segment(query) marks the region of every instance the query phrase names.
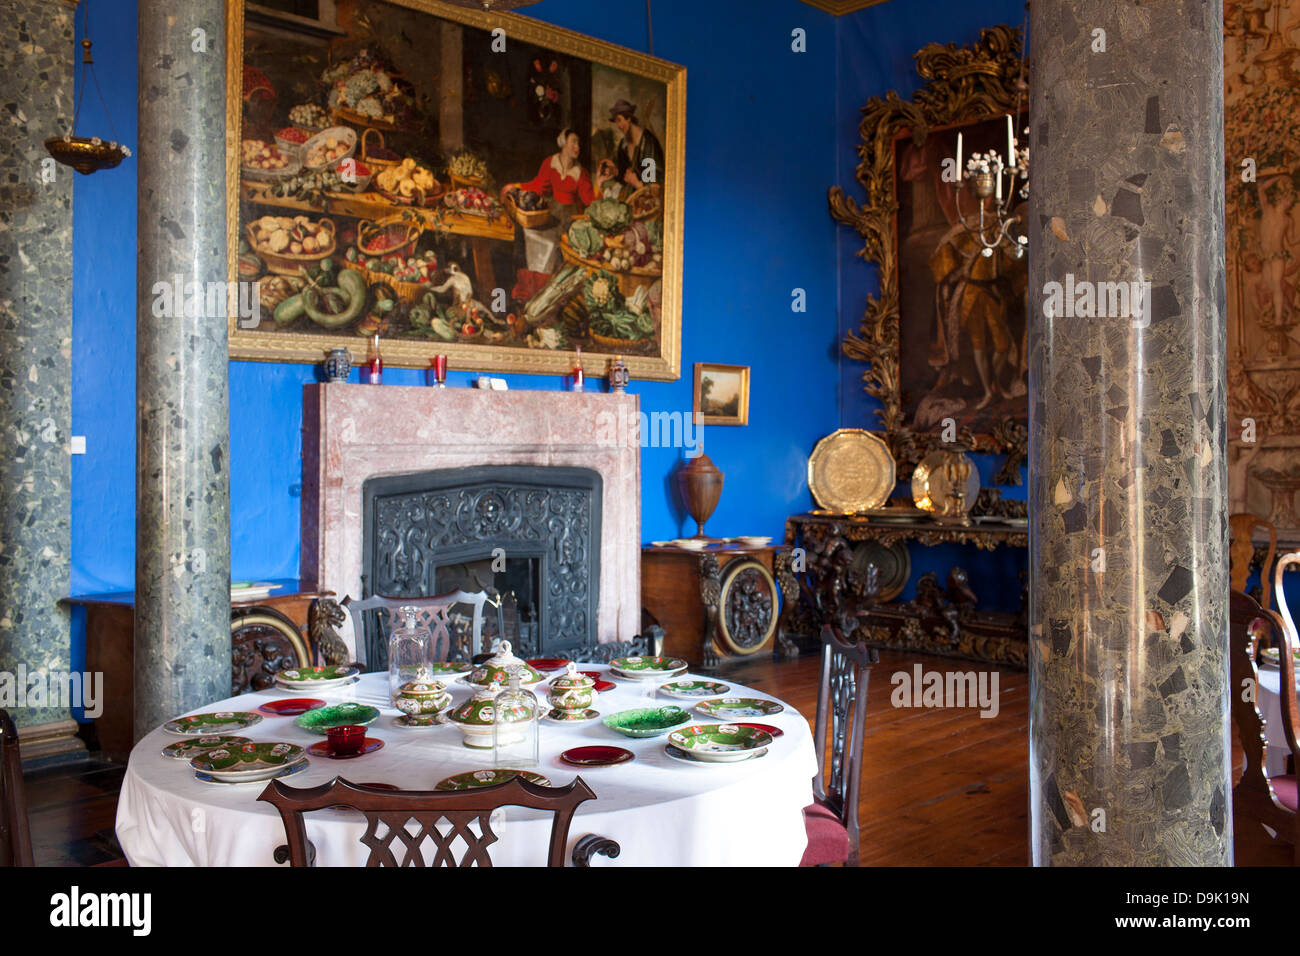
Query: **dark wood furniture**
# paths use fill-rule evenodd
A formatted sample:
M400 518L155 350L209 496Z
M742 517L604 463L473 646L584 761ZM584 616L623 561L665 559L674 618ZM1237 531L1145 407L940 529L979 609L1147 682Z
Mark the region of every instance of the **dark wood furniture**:
M19 741L14 723L6 710L0 709L0 866L34 866L33 854L22 773Z
M374 788L338 777L316 788L298 789L273 779L257 799L274 805L283 819L288 840L287 852L277 851L277 863L287 860L294 868L315 865L314 849L307 839L304 813L341 806L363 812L369 826L360 841L370 848L366 866L426 867L422 846L427 839L435 850L432 866L492 866L488 847L499 839L490 826L490 813L503 806L511 805L554 812L548 854L548 867L563 867L571 820L578 805L597 796L580 776L564 788L544 788L516 777L504 784L471 791L394 791ZM444 837L437 827L444 819L451 825ZM407 828L412 819L419 825L413 836ZM456 850L456 841L464 842L464 850ZM401 842L400 859L393 844ZM470 827L477 821L477 835Z
M1003 547L1027 548L1029 534L1024 501L1006 501L985 489L971 513L982 520L967 525L940 522L927 516L892 518L885 522L874 516L807 513L787 518L786 541L796 559L793 563L801 594L798 608L790 613L788 630L811 638L844 613L835 606L846 587L874 564L881 573L882 599L868 609L861 638L874 646L988 661L1022 669L1027 668L1027 580L1008 585L1020 589L1020 605L1016 614L981 610L962 567L953 567L943 582L931 571L917 579L915 599L903 603L890 600L904 589L911 570L908 545L964 544L988 551Z
M440 595L411 598L395 598L375 595L358 602L346 596L340 604L351 616L359 660L370 668L387 667L387 641L390 629L402 624L400 608L413 606L418 612L419 623L428 629L434 644L434 660L470 660L482 652L482 637L484 605L489 602L487 593L458 590ZM452 638L451 608L457 605L472 607L471 633ZM500 601L494 603L498 618L498 634L504 634ZM367 619L374 622L367 628Z
M1276 551L1277 539L1276 529L1271 523L1250 513L1240 513L1229 516L1230 540L1230 580L1232 589L1246 592L1246 583L1251 571L1257 567L1260 572L1260 593L1259 602L1264 610L1271 607L1271 586L1270 575ZM1267 533L1268 543L1262 552L1258 550L1253 539L1257 528Z
M1282 621L1275 612L1262 609L1254 599L1239 590L1230 591L1230 623L1229 646L1232 713L1242 747L1245 764L1243 774L1233 791L1234 847L1238 862L1300 864L1300 826L1297 815L1297 798L1294 756L1298 751L1296 739L1297 709L1294 666L1291 657L1291 644ZM1265 773L1266 728L1256 703L1259 684L1256 655L1263 638L1268 635L1279 650L1280 686L1284 731L1292 756L1287 776L1268 778ZM1270 836L1265 827L1272 829L1277 836Z
M333 592L302 591L297 580L271 582L282 586L267 597L231 601L232 651L232 696L270 686L274 672L285 666L314 664L321 652L311 635L309 619L314 601ZM104 673L104 686L111 694L100 717L93 721L99 748L107 754L126 755L134 744L134 592L118 592L79 596L66 599L66 605L85 607L86 670Z
M641 566L642 609L665 631L663 654L683 658L699 669L712 670L724 660L744 659L771 647L774 656L795 656L799 651L785 635L785 618L798 592L784 549L778 546L750 547L716 543L701 551L675 547L643 547Z
M838 628L827 626L821 632L822 652L818 698L813 737L818 759L818 772L813 781L814 802L803 811L810 841L800 865L813 866L839 862L858 867L860 860L859 798L870 670L879 659L877 650L862 643L851 643ZM829 774L826 765L828 750L830 762Z

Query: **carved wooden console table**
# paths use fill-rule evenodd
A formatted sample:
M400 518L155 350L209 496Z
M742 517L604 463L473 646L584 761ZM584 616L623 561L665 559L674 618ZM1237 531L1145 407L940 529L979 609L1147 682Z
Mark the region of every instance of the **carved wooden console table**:
M1023 502L1004 501L983 493L975 514L980 520L969 525L941 523L926 516L879 517L812 512L790 517L786 524L786 544L803 552L792 551L792 567L801 589L798 607L789 614L788 630L803 635L816 635L823 624L855 616L862 635L870 645L987 661L1020 668L1027 667L1027 582L1020 576L1020 610L1015 614L977 609L978 601L962 568L954 566L943 583L933 571L918 578L915 599L903 603L890 600L902 592L910 575L909 542L925 545L966 544L986 551L1002 547L1027 548L1029 537Z

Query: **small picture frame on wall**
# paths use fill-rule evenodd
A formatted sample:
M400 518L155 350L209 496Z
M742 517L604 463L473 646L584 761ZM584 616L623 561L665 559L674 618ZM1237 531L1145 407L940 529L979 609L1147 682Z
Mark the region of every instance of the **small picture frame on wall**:
M696 424L715 425L748 425L750 370L749 366L727 365L708 363L694 363L694 418Z

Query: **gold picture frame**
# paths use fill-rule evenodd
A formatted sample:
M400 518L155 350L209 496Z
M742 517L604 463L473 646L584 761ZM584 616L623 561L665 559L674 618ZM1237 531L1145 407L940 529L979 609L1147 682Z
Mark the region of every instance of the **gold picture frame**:
M709 363L694 363L693 407L695 424L707 425L736 425L743 426L748 424L750 376L750 367L746 366Z
M915 464L940 443L941 431L915 428L904 399L900 296L903 281L900 252L897 152L901 144L924 148L930 134L955 135L954 130L989 122L1028 104L1028 74L1021 89L1021 30L1003 24L982 30L979 41L967 47L931 42L915 54L917 72L926 83L905 101L894 91L872 99L862 108L856 177L867 199L861 205L838 186L829 190L831 217L853 228L864 242L857 255L878 268L879 295L867 295L865 313L857 332L848 332L841 346L844 355L869 364L862 376L865 391L882 404L876 413L884 437L899 467L899 479L906 480ZM1019 484L1019 465L1027 453L1027 398L1021 415L1009 416L977 433L962 427L957 440L972 450L1005 452L1008 456L995 480L1001 484Z
M510 319L494 300L490 311L499 324L489 325L483 312L470 313L481 323L478 335L456 331L454 340L437 339L427 328L422 339L402 337L416 334L414 322L397 327L397 333L381 337L385 365L426 369L434 355L445 354L452 370L567 374L575 367L577 346L589 375L603 376L617 354L622 356L634 378L669 381L680 378L681 345L686 81L685 67L516 14L482 12L432 0L338 0L338 28L331 36L303 39L334 54L331 43L346 37L349 44L368 42L368 36L379 37L378 15L393 7L391 17L409 25L415 14L431 17L430 33L442 37L445 51L448 36L467 38L456 41L468 49L470 40L497 40L529 50L542 50L554 55L566 70L576 62L581 69L572 72L587 77L591 87L571 100L585 104L585 112L572 104L564 107L577 126L589 118L592 129L578 131L589 155L593 182L596 178L597 144L619 143L619 131L596 128L616 126L610 100L627 98L618 93L620 78L626 75L628 88L662 90L662 99L645 99L656 111L652 121L644 122L662 147L664 171L647 217L660 222L655 238L658 258L647 265L623 268L623 258L607 266L619 284L618 315L649 316L653 333L634 325L617 327L631 330L629 339L601 335L583 322L591 320L584 299L586 286L560 300L566 303L562 316L556 313L536 326L527 326L522 310L509 309ZM241 153L245 119L245 39L253 29L263 47L282 34L281 25L271 30L245 19L244 0L227 0L227 191L227 218L229 277L232 287L240 279L239 250L241 238L249 239L249 223L266 215L291 216L304 214L301 204L277 198L279 209L262 201L272 197L271 191L243 177ZM393 215L414 215L420 227L441 229L437 239L456 239L459 256L446 255L441 279L451 268L445 262L460 261L480 274L495 275L501 280L490 287L474 286L473 305L484 305L504 289L511 304L528 300L518 294L523 287L526 296L537 295L537 287L524 287L512 268L526 254L519 251L525 223L533 223L517 208L503 204L501 213L471 225L459 209L445 215L440 207L418 208L394 206ZM228 318L228 339L231 358L275 362L322 362L330 348L342 346L364 355L367 332L349 327L333 333L305 319L281 331L263 309L257 328L242 328L239 314ZM344 197L327 191L317 222L333 216L350 225L352 219L378 221L370 214L379 208L377 199L369 203L370 191ZM394 74L412 80L416 97L429 97L425 87L431 90L433 104L445 100L447 86L430 67L427 75L413 70ZM537 282L574 266L594 282L602 269L585 260L570 258L573 248L556 239L555 246L566 254L553 271L531 273ZM263 130L281 122L280 115L301 98L304 84L288 84ZM487 260L506 261L506 241L516 244L510 248L510 271L480 267L481 247L497 239ZM480 72L490 75L480 83L494 95L502 92L502 77L487 67ZM484 184L484 191L495 199L505 199L498 192L504 184L525 181L513 177L501 183ZM434 185L448 191L463 185L448 168L446 177ZM408 36L392 27L381 39L410 44ZM429 152L444 155L452 150L442 147L442 135L426 144ZM352 118L339 119L329 98L322 98L334 123L356 122ZM465 90L476 88L458 84L461 95L460 111L469 116ZM641 299L633 304L641 311L632 312L633 286L645 285ZM333 258L343 257L345 243L335 239ZM557 335L537 335L545 326L558 328L566 323ZM468 224L460 234L445 222L449 219ZM347 32L356 22L364 22L373 35L357 27L355 35ZM320 76L303 70L301 80L320 81ZM509 164L518 167L523 153L516 151ZM552 131L549 141L551 152L556 153L557 139ZM493 154L486 154L489 175L495 177L492 167ZM524 84L514 84L521 98L526 95ZM373 290L374 273L366 274L368 288ZM472 258L463 251L477 241ZM363 135L364 120L355 127L360 139ZM256 215L241 211L241 206L256 208ZM508 224L511 235L507 241L503 222ZM340 57L347 56L346 44L340 48ZM538 339L531 348L527 344L530 336ZM536 138L543 124L529 133ZM530 155L530 174L537 160ZM449 322L440 327L443 331L454 328ZM406 303L405 293L398 287L399 297ZM271 267L267 273L258 280L270 278ZM453 296L454 289L439 296ZM462 53L468 64L471 54ZM638 280L630 281L635 269ZM598 316L602 323L610 316Z

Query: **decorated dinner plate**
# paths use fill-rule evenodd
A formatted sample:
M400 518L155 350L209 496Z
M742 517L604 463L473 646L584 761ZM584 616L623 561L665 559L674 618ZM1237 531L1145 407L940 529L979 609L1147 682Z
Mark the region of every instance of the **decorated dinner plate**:
M704 760L671 744L666 744L664 753L671 758L686 763L715 767L738 763L761 758L767 754L767 749L754 751L737 760L729 761L714 761Z
M434 662L428 665L433 677L439 679L471 674L474 665L470 662L460 661L445 661L441 662Z
M783 712L784 706L774 701L749 698L728 697L715 700L704 701L696 706L696 710L703 715L722 721L734 721L746 718L755 718L771 716Z
M373 722L379 715L379 710L372 706L349 702L311 710L297 717L294 724L313 733L325 735L330 727L351 725L366 726Z
M295 698L271 701L258 707L258 712L272 716L297 716L310 710L325 706L326 700L312 698Z
M240 736L222 735L206 735L198 737L193 737L180 740L165 747L161 752L163 756L175 759L184 759L188 761L198 754L223 746L233 746L250 742L248 738Z
M685 672L689 665L687 661L679 658L660 656L651 656L614 658L609 665L616 675L631 679L654 679L677 676Z
M308 769L309 763L305 758L297 763L264 777L246 778L220 778L208 773L200 771L195 771L195 778L202 782L219 786L237 786L245 784L263 784L272 779L280 779Z
M755 728L733 724L716 725L697 725L676 730L668 736L668 743L698 759L708 762L735 762L753 756L754 752L766 750L773 740L771 735Z
M599 745L579 747L564 751L558 757L563 762L574 766L587 767L599 767L616 765L634 760L635 756L631 751L618 747Z
M1274 666L1279 666L1280 662L1280 650L1276 647L1268 647L1260 650L1260 659L1264 662ZM1293 660L1300 665L1300 648L1292 652Z
M503 784L520 775L529 783L545 787L551 787L549 779L536 772L510 769L482 769L453 775L439 782L434 789L438 791L457 791L470 790Z
M779 728L769 724L753 722L738 722L737 725L743 727L751 727L768 733L774 738L784 736L784 731Z
M247 728L262 721L262 716L256 713L223 711L197 714L175 719L164 724L163 728L166 732L181 736L200 736L215 735Z
M196 771L206 773L218 779L265 777L274 775L285 768L305 759L305 750L301 746L284 742L251 742L243 744L215 748L191 757L190 766Z
M359 677L360 669L354 665L328 665L324 666L289 668L276 673L275 680L282 686L298 690L315 689L325 689L331 687L344 686Z
M579 723L593 720L600 716L600 712L590 708L574 713L569 713L553 708L543 715L545 719L560 723Z
M670 696L680 698L699 698L712 697L728 693L731 689L729 685L707 680L678 680L660 686L658 690Z

